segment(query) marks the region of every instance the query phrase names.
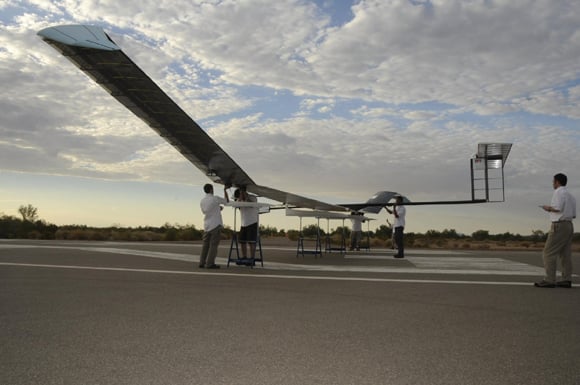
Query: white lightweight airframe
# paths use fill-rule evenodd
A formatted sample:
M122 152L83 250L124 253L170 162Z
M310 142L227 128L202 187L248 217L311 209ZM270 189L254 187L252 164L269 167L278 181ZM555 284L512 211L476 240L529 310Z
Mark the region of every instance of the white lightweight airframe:
M324 216L320 212L339 212L362 211L377 214L384 206L391 205L390 201L397 193L389 191L380 192L364 203L342 204L331 204L257 184L247 174L213 139L145 74L112 40L100 27L84 25L64 25L46 28L38 32L44 41L51 45L106 90L121 103L145 122L215 183L241 187L254 194L279 202L286 208L307 208L317 211L319 216ZM404 205L479 203L504 200L503 168L511 147L511 143L481 143L475 156L471 161L472 200L450 201L413 202L405 198ZM500 199L492 199L493 191L500 191ZM492 170L500 170L499 176L489 177ZM500 185L493 186L494 181Z

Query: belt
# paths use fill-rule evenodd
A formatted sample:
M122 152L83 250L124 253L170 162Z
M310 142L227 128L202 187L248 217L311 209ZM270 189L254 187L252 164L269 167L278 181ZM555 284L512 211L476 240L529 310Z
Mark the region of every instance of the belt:
M571 222L571 220L557 220L559 221L554 221L551 223L560 223L567 222Z

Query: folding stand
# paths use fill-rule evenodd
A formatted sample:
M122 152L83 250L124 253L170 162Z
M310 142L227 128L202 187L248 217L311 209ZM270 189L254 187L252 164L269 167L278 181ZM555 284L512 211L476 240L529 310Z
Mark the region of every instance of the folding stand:
M327 252L331 250L339 250L341 253L346 254L346 242L344 220L351 218L352 215L318 210L309 211L292 209L286 208L286 216L298 216L300 221L300 231L297 248L297 257L301 255L303 256L306 254L322 255L322 249L320 231L320 219L324 218L328 220L333 219L343 219L343 230L340 248L332 248L331 244L331 240L329 236L326 237L325 242L325 251ZM304 247L304 240L302 224L302 217L313 217L317 219L317 225L316 244L314 250L306 250ZM363 217L362 220L371 220L371 218Z
M259 229L259 220L256 226L258 226L257 233L256 248L256 252L259 252L259 258L245 258L247 259L240 258L238 243L237 232L235 231L236 227L236 212L238 208L234 207L234 230L228 256L227 267L229 267L231 262L233 262L237 265L242 265L249 266L253 268L256 262L260 262L263 268L263 256L260 236ZM235 249L236 258L232 258L232 254Z
M372 219L370 218L366 218L367 224L366 240L366 244L364 243L360 243L359 245L360 249L364 249L366 252L370 252L370 222Z
M302 230L302 217L299 217L300 223L300 231L297 248L297 253L296 258L300 255L304 256L306 254L312 254L316 257L318 255L322 256L322 249L320 235L320 225L319 227L320 218L317 218L317 230L315 242L315 250L304 250L304 238Z
M329 226L330 218L326 218L327 220L327 233L325 238L326 242L325 243L325 251L326 253L334 251L338 251L342 254L346 254L346 245L345 228L344 224L345 220L343 217L342 222L342 230L341 234L340 247L332 247L332 243Z

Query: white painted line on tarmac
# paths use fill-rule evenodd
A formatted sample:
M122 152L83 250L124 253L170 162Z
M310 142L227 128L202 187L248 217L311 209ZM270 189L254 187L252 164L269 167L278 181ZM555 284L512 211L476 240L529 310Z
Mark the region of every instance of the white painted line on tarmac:
M322 265L290 264L269 262L263 267L272 270L289 270L312 271L339 272L380 273L399 273L422 274L454 274L487 275L532 276L541 276L545 273L542 268L526 264L498 258L456 257L406 257L405 259L397 260L388 259L401 266L364 266L342 265Z
M410 267L396 266L356 266L334 265L319 265L273 262L268 261L263 269L272 270L335 272L366 273L389 273L450 274L497 275L541 276L544 272L542 268L499 258L451 257L411 257L406 259L414 265ZM199 260L199 255L124 249L104 248L91 248L87 250L110 253L114 253L184 261L195 263ZM227 258L217 257L215 262L227 265Z
M226 273L215 271L208 272L202 271L198 272L169 270L143 269L103 267L64 265L34 264L0 262L0 266L30 267L39 268L86 270L145 273L166 274L204 276L238 277L243 278L247 277L256 278L287 279L304 280L348 281L361 282L400 283L435 284L479 285L504 286L531 286L531 283L521 282L481 281L450 280L396 279L387 278L355 277L319 276L280 275L266 274L246 274Z
M492 257L487 258L455 256L441 256L441 251L437 250L435 254L429 257L411 256L398 260L382 256L375 259L389 260L398 264L393 266L329 265L286 263L267 261L263 269L281 271L342 272L347 273L385 273L408 274L454 274L516 276L544 276L543 268L523 263ZM66 247L46 245L0 245L0 249L13 247L18 248L72 249L91 252L121 254L190 262L196 264L200 256L190 253L177 253L130 249L113 247L71 246ZM227 258L217 257L216 262L222 264L227 264ZM351 256L352 259L366 259L364 258Z
M141 256L164 259L177 260L192 262L197 258L198 261L200 256L192 254L187 254L151 251L145 250L139 250L110 247L75 246L61 246L39 245L0 245L0 249L5 249L16 248L20 249L33 248L56 249L75 250L87 251L92 252L109 253L127 255Z
M388 249L373 249L371 254L358 251L356 252L350 251L344 255L346 259L382 259L391 257L396 254L396 250ZM405 256L408 257L422 255L468 255L469 253L462 251L442 249L409 249L405 248Z

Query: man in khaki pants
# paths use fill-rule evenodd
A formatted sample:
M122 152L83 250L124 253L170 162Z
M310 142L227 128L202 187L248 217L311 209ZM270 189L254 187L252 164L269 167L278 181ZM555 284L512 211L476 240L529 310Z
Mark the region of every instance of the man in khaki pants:
M200 255L199 268L217 269L221 267L215 263L216 257L221 236L221 231L223 227L223 223L221 213L222 207L221 205L229 202L227 190L229 186L224 186L224 198L214 196L214 190L212 184L206 184L204 187L205 196L200 202L200 206L201 210L204 215L204 229L202 250Z
M551 226L543 252L543 258L546 275L543 280L534 284L534 286L544 288L551 288L558 287L571 288L572 284L571 280L572 272L571 250L572 240L574 232L572 221L576 216L576 200L568 191L566 187L567 183L567 179L566 175L559 173L554 176L553 183L554 191L550 205L545 205L541 207L550 214ZM562 269L562 281L556 281L557 262L560 258Z

